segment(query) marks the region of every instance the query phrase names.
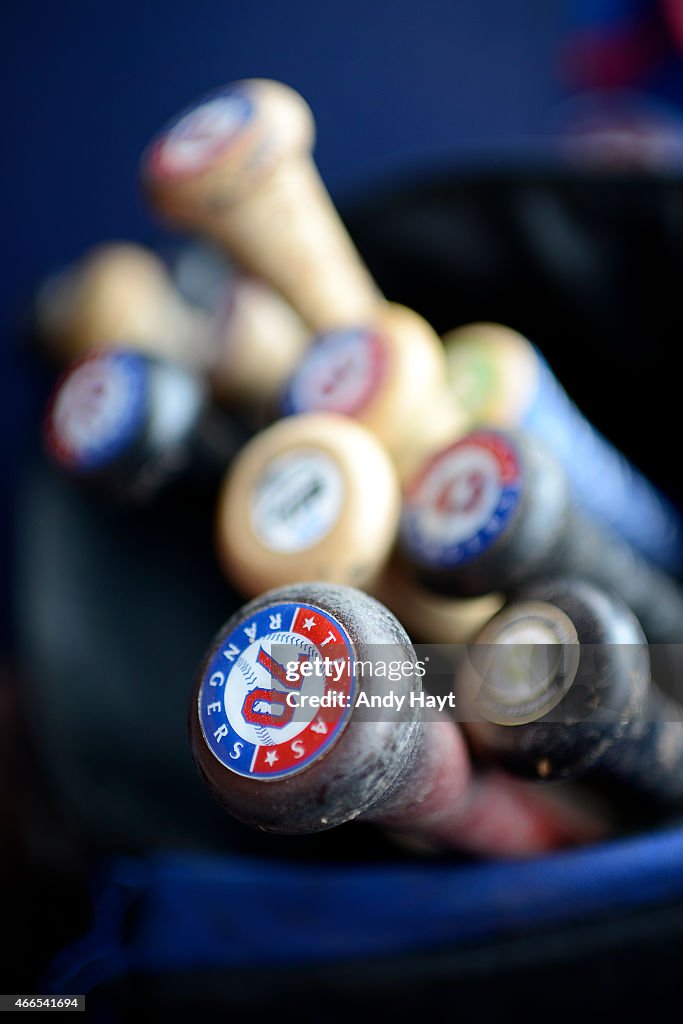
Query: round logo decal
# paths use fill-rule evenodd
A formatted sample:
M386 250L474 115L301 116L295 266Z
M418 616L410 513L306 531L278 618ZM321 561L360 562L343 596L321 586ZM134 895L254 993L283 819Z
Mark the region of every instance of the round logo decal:
M343 506L345 488L342 473L333 459L319 450L311 448L292 451L273 458L267 466L252 494L250 508L252 528L261 542L271 550L281 553L293 553L310 548L327 535L337 522Z
M144 421L147 407L148 369L145 358L137 353L119 351L91 355L78 363L66 376L56 390L46 421L46 437L49 450L57 461L72 470L86 472L98 469L117 458L136 437Z
M290 381L284 399L284 414L295 414L314 411L334 412L351 416L360 412L373 397L385 376L387 361L387 351L381 336L373 332L359 329L333 331L322 337L309 351Z
M562 610L541 602L520 602L514 607L501 613L483 630L469 656L477 663L470 668L470 676L478 682L474 704L478 712L489 721L504 725L526 724L548 714L565 697L577 674L581 650L575 626Z
M206 97L201 103L181 113L152 144L147 162L148 168L155 177L182 177L201 171L212 163L219 154L230 146L253 116L253 104L245 92L235 88L230 88Z
M264 608L242 623L225 638L210 661L200 687L197 710L204 738L211 752L224 765L241 776L265 780L282 778L308 767L336 742L351 714L356 688L354 660L350 639L340 622L316 606L285 603Z
M494 432L481 431L473 434L437 454L408 486L401 529L403 546L417 559L436 568L459 565L475 558L485 551L506 528L518 505L522 486L519 458L516 451L508 440Z

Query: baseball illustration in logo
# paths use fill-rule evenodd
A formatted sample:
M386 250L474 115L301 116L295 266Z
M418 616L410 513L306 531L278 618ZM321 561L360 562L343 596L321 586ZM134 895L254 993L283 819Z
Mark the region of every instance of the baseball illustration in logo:
M309 351L290 380L283 402L283 411L288 414L317 411L338 413L351 416L360 413L372 399L385 378L387 367L387 350L381 336L374 331L358 328L332 331L321 337Z
M229 148L253 116L253 103L243 89L232 87L206 97L202 102L180 114L152 144L147 161L148 170L156 177L179 178L200 172L210 165L224 151Z
M291 553L308 549L324 538L337 522L343 506L345 486L341 471L330 455L313 448L301 448L277 456L269 462L255 488L251 498L250 517L253 530L260 542L274 552Z
M148 395L148 366L145 357L133 352L113 351L88 356L76 364L59 383L53 398L46 418L46 441L50 453L57 462L73 471L89 472L101 468L119 456L136 438L145 420Z
M437 568L460 565L481 555L507 527L519 504L522 485L519 457L511 442L494 432L479 431L441 451L428 462L408 487L401 528L402 543L406 551L417 560Z
M337 741L351 714L356 688L353 652L350 640L339 620L314 605L283 603L260 609L233 629L217 648L203 675L198 696L198 716L205 741L212 754L226 767L240 775L263 780L282 778L301 771L324 754Z

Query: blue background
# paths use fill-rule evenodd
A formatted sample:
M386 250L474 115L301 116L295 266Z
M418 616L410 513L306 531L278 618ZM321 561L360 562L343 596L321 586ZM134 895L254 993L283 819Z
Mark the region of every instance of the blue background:
M256 0L248 5L220 0L97 3L69 0L56 4L41 0L13 1L0 14L0 119L3 127L2 172L3 249L0 258L0 425L5 442L0 456L1 494L7 498L20 460L24 436L40 413L36 367L20 352L18 335L34 286L43 274L100 240L120 237L154 242L160 234L144 207L137 186L137 166L142 147L167 118L204 91L236 78L256 76L280 78L301 91L313 106L319 128L316 158L335 198L428 164L443 163L458 153L545 132L561 90L553 71L567 5L543 0L420 0L347 0L343 5L301 0ZM0 503L0 569L9 555L10 503ZM8 604L7 572L3 570L0 619L4 638Z

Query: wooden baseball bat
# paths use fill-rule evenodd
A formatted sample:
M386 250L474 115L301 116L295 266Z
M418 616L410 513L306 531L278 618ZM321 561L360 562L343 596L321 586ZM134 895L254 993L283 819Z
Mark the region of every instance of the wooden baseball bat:
M215 309L211 311L186 301L175 287L164 263L153 251L132 243L105 243L88 250L78 262L47 281L41 290L36 303L37 328L50 352L61 361L68 361L106 343L134 348L182 362L207 375L219 400L248 411L270 409L271 415L284 384L310 341L310 332L291 308L263 282L239 272L227 275Z
M386 451L371 432L349 418L329 413L314 413L282 419L254 437L240 452L226 476L219 496L216 524L216 542L220 564L234 584L248 596L301 579L317 579L363 587L370 586L385 565L395 540L400 509L400 489L394 468Z
M48 403L43 429L46 449L53 462L72 478L98 487L125 503L147 502L175 482L189 477L196 482L203 480L215 486L247 437L246 429L213 404L203 378L181 364L130 349L110 348L92 352L74 363L59 380Z
M353 417L373 431L386 446L403 477L411 473L428 453L467 431L470 423L461 414L448 389L447 367L442 342L426 321L411 309L387 302L366 325L340 329L318 336L302 358L286 387L281 408L286 415L318 411L337 413Z
M429 720L420 709L421 682L415 654L405 631L391 613L372 597L351 588L315 583L302 583L267 593L240 610L215 637L198 672L190 709L190 734L196 764L213 793L231 815L261 830L301 835L331 828L362 818L438 847L463 849L489 856L524 856L600 835L602 830L592 815L534 799L533 791L493 773L472 780L466 747L456 723L443 716ZM405 705L399 710L366 711L362 698L394 699L403 696ZM382 675L368 676L369 667L389 662L401 665L403 671L392 684Z
M635 552L624 540L586 517L573 501L569 481L558 460L537 438L517 433L480 429L438 453L407 483L400 536L401 552L427 584L456 596L476 596L499 590L508 594L537 577L555 575L579 575L621 595L639 618L651 643L674 643L683 641L683 593L672 579Z
M460 666L456 688L461 718L477 749L522 776L548 780L568 780L591 774L608 776L662 806L680 806L683 799L683 709L659 692L653 682L646 638L634 615L619 598L579 578L543 581L525 590L480 632Z
M498 324L475 323L457 329L444 336L444 342L453 398L473 426L484 425L521 430L539 437L550 447L565 469L578 502L590 516L617 532L644 555L671 572L683 572L683 526L679 512L609 441L592 426L570 399L537 348L518 332Z
M175 224L202 233L224 247L236 260L279 290L315 332L369 321L382 298L340 220L312 160L314 125L310 109L299 93L276 81L252 79L233 83L210 94L177 116L151 143L143 156L142 174L145 190L158 211Z

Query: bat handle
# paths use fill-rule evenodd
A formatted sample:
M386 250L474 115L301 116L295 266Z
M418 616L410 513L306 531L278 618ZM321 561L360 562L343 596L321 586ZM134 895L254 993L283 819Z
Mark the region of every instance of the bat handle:
M422 737L412 762L379 807L375 807L362 817L398 833L404 833L442 848L455 849L490 858L530 856L568 845L597 840L605 834L606 826L591 811L553 800L548 794L497 772L476 773L472 770L463 735L456 723L445 717L423 722Z
M674 580L635 551L630 544L609 530L595 523L576 510L571 517L564 535L561 574L583 575L600 585L619 594L638 618L650 643L683 643L683 592Z
M604 768L615 779L624 781L632 789L663 807L680 805L683 801L683 709L662 693L652 682L644 706L628 725L620 742L609 751L604 763Z

